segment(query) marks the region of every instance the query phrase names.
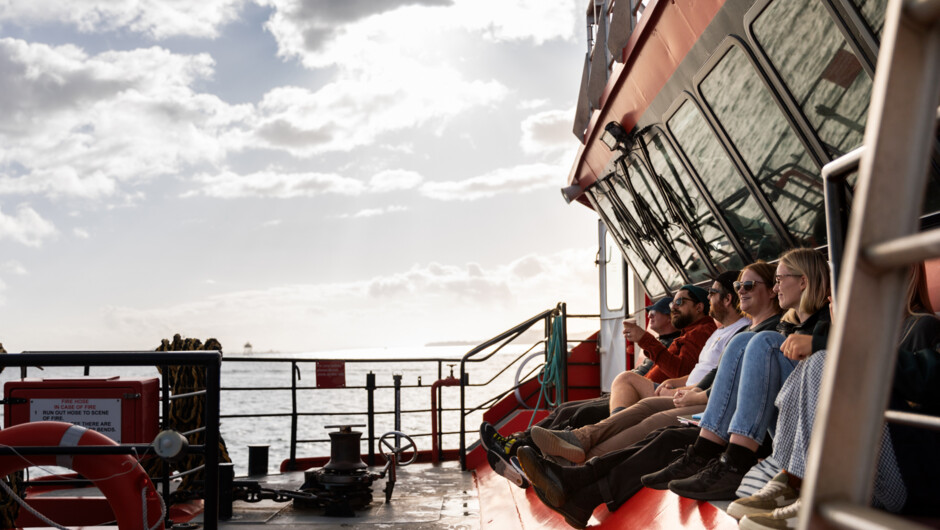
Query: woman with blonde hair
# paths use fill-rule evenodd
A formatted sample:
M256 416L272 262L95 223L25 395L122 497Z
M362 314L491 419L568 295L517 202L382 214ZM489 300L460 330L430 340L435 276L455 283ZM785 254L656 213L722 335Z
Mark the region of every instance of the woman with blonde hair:
M734 494L745 474L757 461L757 451L776 416L774 401L779 390L799 361L826 347L830 318L828 306L829 286L829 270L825 257L814 249L800 248L785 252L777 265L773 288L781 308L787 311L776 331L764 331L749 337L745 348L732 351L731 344L722 357L705 412L700 423L701 431L695 443L686 449L685 454L660 471L642 477L643 485L657 489L669 489L682 496L700 500L719 500L736 498Z

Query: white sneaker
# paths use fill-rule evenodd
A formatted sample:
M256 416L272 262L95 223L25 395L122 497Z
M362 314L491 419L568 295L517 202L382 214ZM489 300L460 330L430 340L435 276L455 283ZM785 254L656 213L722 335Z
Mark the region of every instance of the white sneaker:
M739 529L744 530L780 530L796 528L798 523L799 517L800 502L798 498L796 501L786 507L774 509L770 514L760 514L746 515L740 522Z

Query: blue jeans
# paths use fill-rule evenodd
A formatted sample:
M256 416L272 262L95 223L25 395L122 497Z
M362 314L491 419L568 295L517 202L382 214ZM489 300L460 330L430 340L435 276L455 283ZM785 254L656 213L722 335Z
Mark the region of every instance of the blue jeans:
M755 333L750 332L740 333L730 340L720 360L718 370L700 426L727 441L731 434L739 434L760 443L776 415L774 400L783 383L798 363L784 357L779 348L786 338L781 334L773 331Z

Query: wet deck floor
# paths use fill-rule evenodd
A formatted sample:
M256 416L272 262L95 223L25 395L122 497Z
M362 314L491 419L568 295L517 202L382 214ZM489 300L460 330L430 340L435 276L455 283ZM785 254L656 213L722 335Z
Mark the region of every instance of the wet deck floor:
M448 462L439 465L417 464L399 468L396 482L390 504L384 503L386 480L377 480L372 486L373 503L368 508L357 512L355 517L341 518L324 516L322 510L297 509L290 503L278 503L267 500L256 503L234 502L232 519L219 522L219 528L245 530L256 528L275 527L279 529L308 528L315 526L327 528L379 528L419 530L445 529L480 529L479 500L472 473L461 472L457 462ZM263 487L275 489L298 489L305 479L302 472L267 476L262 482ZM191 522L201 522L201 516Z

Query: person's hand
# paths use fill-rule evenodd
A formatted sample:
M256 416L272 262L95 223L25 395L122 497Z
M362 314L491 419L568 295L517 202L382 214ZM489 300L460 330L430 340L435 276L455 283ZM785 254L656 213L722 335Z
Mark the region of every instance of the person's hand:
M634 342L641 338L645 331L644 329L634 323L624 321L623 326L623 334L626 339Z
M785 357L791 360L798 361L805 359L812 354L812 335L806 335L791 334L784 342L780 348Z
M657 396L672 396L677 392L678 388L672 386L668 386L664 383L657 386L657 387L654 393Z
M688 389L681 389L677 390L673 397L675 407L678 408L707 404L708 398L707 394L703 389L696 387Z

